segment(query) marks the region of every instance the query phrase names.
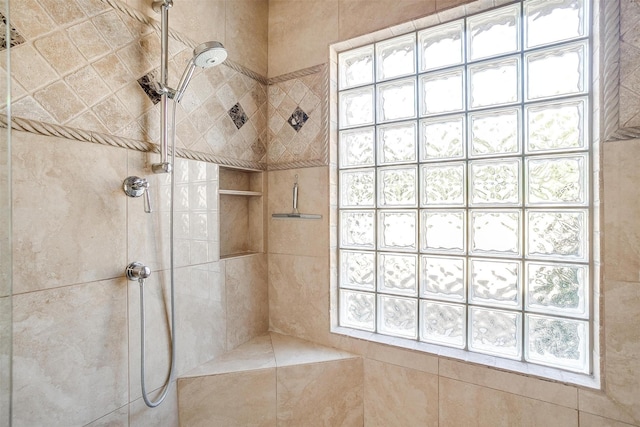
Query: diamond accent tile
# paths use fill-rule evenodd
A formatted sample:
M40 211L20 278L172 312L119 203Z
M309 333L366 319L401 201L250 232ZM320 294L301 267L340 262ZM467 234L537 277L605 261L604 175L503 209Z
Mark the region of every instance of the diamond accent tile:
M157 83L157 71L155 70L148 73L136 80L145 93L153 103L155 105L161 101L161 95L156 91Z
M0 12L0 50L5 50L7 46L7 40L5 39L6 27L8 24L10 27L10 34L9 47L13 47L23 43L27 40L20 34L18 32L14 27L7 23L6 17Z
M292 114L288 120L289 125L297 132L301 129L309 118L309 117L300 107L296 107Z
M238 130L242 128L244 124L248 121L248 118L239 102L237 103L227 112Z

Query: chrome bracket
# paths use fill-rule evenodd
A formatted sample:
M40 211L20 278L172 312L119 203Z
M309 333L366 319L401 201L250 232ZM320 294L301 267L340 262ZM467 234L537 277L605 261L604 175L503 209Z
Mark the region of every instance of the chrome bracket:
M164 7L168 9L172 7L173 7L173 0L158 0L152 2L152 9L157 13L162 13L162 8Z

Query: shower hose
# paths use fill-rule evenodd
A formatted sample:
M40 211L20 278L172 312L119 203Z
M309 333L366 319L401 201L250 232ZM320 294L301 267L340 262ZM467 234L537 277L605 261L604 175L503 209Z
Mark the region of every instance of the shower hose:
M145 374L145 361L146 357L145 334L145 323L144 280L140 278L140 302L141 324L141 382L142 396L145 403L149 408L154 408L160 405L166 397L170 388L174 376L176 353L176 336L174 290L175 275L174 272L174 209L175 177L174 173L175 163L176 106L178 102L173 102L172 114L171 163L172 167L170 172L171 176L170 199L170 217L169 221L170 235L170 312L170 368L168 377L165 382L160 396L154 401L149 397L146 389Z

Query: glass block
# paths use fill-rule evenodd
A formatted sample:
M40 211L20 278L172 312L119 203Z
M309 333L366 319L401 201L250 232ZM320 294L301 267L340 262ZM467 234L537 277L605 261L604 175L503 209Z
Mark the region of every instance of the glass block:
M527 314L525 318L525 332L526 336L525 355L526 360L535 363L585 373L589 373L589 325L587 321L564 319Z
M375 291L376 282L375 265L375 253L371 252L361 252L340 250L340 287L345 288L350 288L354 289Z
M530 106L526 107L526 130L527 142L526 147L528 152L539 152L575 149L586 149L587 125L587 99L581 99L574 101Z
M417 251L417 211L411 210L406 210L394 211L384 210L379 212L378 239L378 245L379 249L388 250L413 251Z
M378 295L378 304L379 308L378 317L378 332L389 335L415 339L417 338L417 300L408 298L395 297L384 295Z
M471 246L470 251L474 254L490 254L506 256L520 256L521 252L521 214L518 210L505 210L498 211L472 211L470 220L471 234Z
M463 49L462 37L464 26L464 21L457 21L445 25L441 25L421 31L418 35L419 71L421 72L453 65L461 64L463 60Z
M533 205L560 204L585 205L588 201L587 193L588 189L588 165L587 154L567 157L535 157L526 159L526 174L528 178L527 193L527 203Z
M341 245L342 248L367 249L375 250L375 215L374 211L369 210L365 211L340 211Z
M348 170L340 172L340 207L368 207L372 208L375 207L375 169L360 169L356 170Z
M527 211L527 222L527 257L550 258L561 260L571 259L573 260L588 261L588 215L586 210L576 211Z
M521 286L522 280L521 267L521 263L516 261L509 261L470 259L470 276L469 302L473 304L477 304L509 308L520 308L522 304L521 297Z
M520 109L508 109L479 113L474 113L470 114L470 140L471 144L470 157L488 156L510 154L517 154L521 151L520 136Z
M466 343L466 324L465 307L460 305L425 301L420 301L421 314L420 337L422 341L454 347L460 348L464 348Z
M375 331L376 308L375 299L375 294L344 290L340 290L340 317L339 322L341 326L348 327L370 331Z
M584 93L587 89L587 69L588 61L586 43L580 43L564 47L525 55L526 71L526 83L527 99L532 100L558 96Z
M500 161L478 161L470 163L470 176L471 205L520 205L521 184L520 173L521 166L520 158Z
M377 116L378 122L384 122L394 120L408 119L416 117L415 96L415 78L411 78L377 85Z
M340 114L339 121L340 129L357 126L372 124L374 123L374 91L373 87L363 87L365 88L354 89L339 93Z
M338 54L339 80L339 88L344 89L356 86L373 83L373 46L369 45L361 48Z
M529 48L586 36L588 19L584 0L538 0L526 2L524 6L525 26L525 46Z
M463 115L443 118L421 120L420 125L420 161L452 159L464 158L465 137L464 139L465 119Z
M416 42L415 33L411 33L406 35L387 40L376 44L377 68L377 76L379 81L401 76L415 74L415 48Z
M436 164L427 164L421 166L421 181L422 185L421 206L464 206L466 200L465 195L466 164L461 162L456 163Z
M379 272L378 291L391 294L411 296L417 296L417 255L405 254L401 254L379 253Z
M468 17L467 22L468 48L468 54L469 60L477 60L483 58L505 54L518 51L520 47L520 9L519 5L515 5Z
M513 57L507 59L494 62L487 62L474 65L469 67L469 78L470 82L469 97L470 108L474 108L513 103L519 101L520 97L519 72L519 63L520 61L518 57Z
M356 129L339 132L339 144L340 146L339 157L340 168L354 167L371 166L375 165L374 136L376 128L370 127L368 128Z
M437 252L464 253L466 248L465 241L465 212L461 210L450 211L438 210L421 210L421 227L420 234L422 251Z
M573 317L587 318L589 310L588 267L584 265L532 263L526 263L525 292L525 306L527 310Z
M521 313L487 309L476 307L469 307L469 314L470 317L469 322L470 329L469 350L476 352L485 353L507 358L520 359L521 355L521 339L522 317Z
M415 166L410 167L405 167L383 168L378 169L378 203L379 207L414 207L417 205L416 186L417 171Z
M464 78L462 69L457 69L451 71L422 75L419 80L420 87L419 92L420 115L423 116L448 112L461 111L464 107Z
M425 298L440 299L463 302L466 300L465 287L465 269L466 263L464 258L427 256L421 255L421 291L420 296Z
M378 160L379 164L390 164L397 163L416 162L417 156L417 126L415 121L407 122L389 125L382 125L378 127L377 140Z

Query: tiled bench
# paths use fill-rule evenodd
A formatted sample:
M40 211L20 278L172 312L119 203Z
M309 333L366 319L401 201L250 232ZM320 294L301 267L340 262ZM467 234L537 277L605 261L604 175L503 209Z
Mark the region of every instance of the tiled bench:
M276 333L270 333L253 340L199 367L178 379L178 400L180 425L184 427L281 426L363 426L363 365L361 357Z

